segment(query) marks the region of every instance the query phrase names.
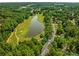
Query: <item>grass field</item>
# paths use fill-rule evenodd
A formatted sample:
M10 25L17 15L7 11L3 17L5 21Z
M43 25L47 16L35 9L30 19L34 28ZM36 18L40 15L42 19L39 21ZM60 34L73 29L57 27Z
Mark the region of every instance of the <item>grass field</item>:
M28 19L23 21L22 23L18 24L18 25L15 29L11 34L9 38L7 39L7 43L9 43L13 46L16 46L16 44L19 44L17 43L22 42L26 40L28 41L32 39L31 38L27 38L26 35L29 30L28 28L31 22L32 18L32 17L31 15ZM44 16L43 18L42 14L38 14L38 18L40 22L43 22ZM45 33L43 32L41 32L41 33L33 37L36 38L38 41L41 40L40 35L41 34Z
M38 19L42 24L44 20L44 18L43 14L37 14L38 18Z
M16 42L14 43L23 42L25 38L24 39L24 35L28 32L28 25L30 24L32 17L27 18L29 19L23 21L23 22L19 24L11 34L7 41L7 43L15 44L13 43Z

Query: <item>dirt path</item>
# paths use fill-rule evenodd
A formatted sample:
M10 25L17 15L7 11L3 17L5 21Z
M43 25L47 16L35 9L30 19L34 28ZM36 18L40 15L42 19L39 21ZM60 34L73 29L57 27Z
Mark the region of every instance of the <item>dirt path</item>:
M50 44L51 46L51 44L54 40L54 39L56 32L55 25L53 23L52 27L53 25L53 30L51 39L48 39L48 40L45 44L42 49L42 51L40 55L40 56L44 56L48 54L49 52L49 48L48 48Z

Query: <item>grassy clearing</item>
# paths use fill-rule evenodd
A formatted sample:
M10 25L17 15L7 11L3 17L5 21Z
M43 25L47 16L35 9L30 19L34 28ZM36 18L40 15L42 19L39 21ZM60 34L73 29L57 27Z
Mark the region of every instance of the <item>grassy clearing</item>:
M28 31L29 30L28 27L31 21L32 17L30 17L26 20L23 21L25 22L20 23L11 34L7 41L7 43L9 43L13 45L16 44L18 44L18 42L23 42L25 39L25 37L24 37Z
M39 22L43 23L44 19L44 18L43 14L37 14Z
M20 39L20 41L24 41L25 40L25 36L28 31L29 31L28 27L31 22L32 17L28 17L30 18L26 20L20 24L16 27L16 34Z
M27 41L31 40L31 38L26 37L26 35L29 30L29 28L28 28L31 22L32 18L32 17L31 15L28 19L23 21L22 23L18 24L18 25L15 29L11 34L9 38L7 39L7 43L11 44L12 46L16 46L16 44L19 44L17 43L22 42L26 40ZM40 34L44 34L44 31L42 31L42 32L35 36L33 37L35 38L39 41L43 39L41 37L40 39ZM37 15L40 22L43 23L44 16L43 18L42 14L39 14Z

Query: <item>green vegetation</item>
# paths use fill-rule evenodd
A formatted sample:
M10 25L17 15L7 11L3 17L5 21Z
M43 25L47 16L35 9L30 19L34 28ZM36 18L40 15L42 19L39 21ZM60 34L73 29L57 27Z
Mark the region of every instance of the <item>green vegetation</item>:
M42 24L44 20L44 18L43 14L37 14L38 15L38 19Z
M52 27L53 23L55 28L56 28L56 32L55 37L53 42L49 47L49 53L45 55L52 56L78 56L79 54L79 4L77 3L0 3L0 55L3 56L37 56L41 54L42 53L42 49L45 43L47 43L52 38L53 32L53 25ZM33 22L34 26L32 29L28 29L30 28L30 23L31 25L33 21L34 23ZM28 38L27 33L31 33L31 35L36 34L33 36L29 37ZM37 15L38 19L34 18L35 19L37 20L33 20L33 17L36 15ZM39 28L42 28L41 25L43 26L43 30ZM38 29L39 29L40 32L38 32L37 28ZM37 32L39 33L35 33L36 32ZM35 28L36 26L36 30Z

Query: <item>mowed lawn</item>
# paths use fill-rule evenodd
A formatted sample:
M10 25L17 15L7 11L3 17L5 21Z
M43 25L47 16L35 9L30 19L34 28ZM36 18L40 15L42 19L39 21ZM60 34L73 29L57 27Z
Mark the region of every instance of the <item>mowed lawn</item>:
M31 15L30 17L22 22L23 23L18 24L18 25L15 29L11 34L9 38L7 39L7 43L9 43L14 46L20 42L22 42L26 40L27 41L31 40L31 38L27 38L26 36L28 31L29 31L29 28L28 28L31 23L31 21L33 17ZM39 21L42 22L43 22L44 18L45 17L41 15L43 14L37 14L38 18ZM41 40L40 35L41 34L43 34L45 32L41 32L41 33L35 36L34 39L35 37L38 41Z

